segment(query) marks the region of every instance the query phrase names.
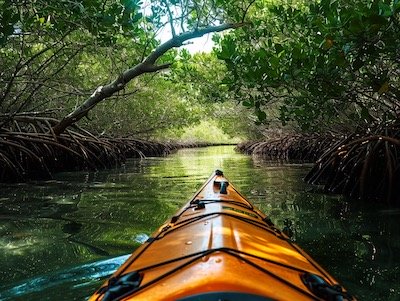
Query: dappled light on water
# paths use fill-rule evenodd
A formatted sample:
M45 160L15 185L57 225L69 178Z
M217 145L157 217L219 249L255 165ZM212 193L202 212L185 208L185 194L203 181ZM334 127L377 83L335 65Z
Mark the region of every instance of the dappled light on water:
M400 296L398 276L400 271L400 260L397 255L400 251L400 229L398 223L400 212L386 207L353 203L337 196L324 194L302 181L311 165L293 164L282 164L254 161L250 157L234 152L233 146L185 149L165 158L132 159L120 168L92 173L84 172L63 173L56 175L54 180L27 184L3 185L0 190L0 279L0 300L82 300L89 296L127 257L137 247L155 230L193 195L216 168L223 169L226 176L245 196L269 216L280 229L290 225L294 240L346 287L361 300L398 300Z

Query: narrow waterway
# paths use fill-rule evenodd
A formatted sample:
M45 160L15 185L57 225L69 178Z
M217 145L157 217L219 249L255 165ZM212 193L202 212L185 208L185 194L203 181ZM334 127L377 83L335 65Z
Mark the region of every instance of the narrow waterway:
M64 173L56 175L54 180L21 184L0 186L0 300L85 300L127 257L150 234L188 200L216 168L224 170L225 174L243 194L269 216L279 228L291 222L296 242L361 300L400 300L400 210L387 208L381 206L356 204L337 196L329 196L304 183L302 179L309 169L310 165L270 163L255 161L250 157L234 152L233 146L181 150L167 157L130 160L121 168L93 173L84 172Z

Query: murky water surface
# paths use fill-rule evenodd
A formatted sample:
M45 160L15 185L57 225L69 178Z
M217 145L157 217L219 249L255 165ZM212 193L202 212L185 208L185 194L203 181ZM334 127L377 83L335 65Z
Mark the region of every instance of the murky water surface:
M400 210L374 205L355 204L337 196L328 196L303 183L302 179L309 169L309 165L267 163L255 161L250 157L235 153L232 146L184 150L165 158L150 158L143 160L131 160L122 168L94 173L80 172L58 174L52 181L0 186L0 300L85 300L153 231L187 201L216 168L221 168L238 189L270 217L281 229L287 221L292 223L296 241L361 300L400 300Z

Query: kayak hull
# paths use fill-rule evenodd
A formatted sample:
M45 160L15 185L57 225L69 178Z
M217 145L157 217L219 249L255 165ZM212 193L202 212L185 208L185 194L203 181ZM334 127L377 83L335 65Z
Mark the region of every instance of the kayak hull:
M323 281L325 287L343 293L349 300L353 300L338 284L338 282L323 269L281 231L274 226L267 216L257 209L237 191L221 172L217 171L206 182L190 201L152 235L149 240L136 250L132 255L90 300L211 300L221 300L229 296L243 300L321 300L321 292L310 289L311 285L304 279ZM123 280L125 276L129 281Z

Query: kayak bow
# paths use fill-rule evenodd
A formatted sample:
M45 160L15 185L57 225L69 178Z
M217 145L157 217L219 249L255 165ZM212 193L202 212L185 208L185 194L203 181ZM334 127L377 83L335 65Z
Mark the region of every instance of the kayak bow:
M223 175L218 169L206 182L190 201L162 226L142 245L130 257L98 291L88 301L133 300L177 300L184 301L243 300L256 301L279 300L355 300L342 286L313 260L284 233L275 227L269 218L245 199Z

